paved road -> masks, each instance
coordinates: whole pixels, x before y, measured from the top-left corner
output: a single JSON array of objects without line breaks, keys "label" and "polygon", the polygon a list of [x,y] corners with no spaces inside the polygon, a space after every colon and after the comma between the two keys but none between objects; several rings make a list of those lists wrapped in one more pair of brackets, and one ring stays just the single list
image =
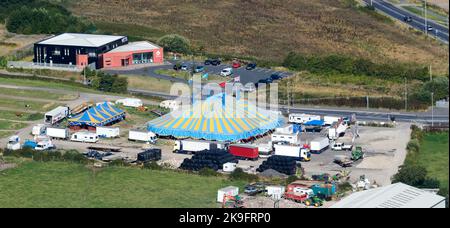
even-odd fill
[{"label": "paved road", "polygon": [[[372,0],[373,5],[376,9],[381,11],[386,14],[412,27],[421,31],[425,32],[425,19],[417,15],[395,6],[385,1],[381,0]],[[429,31],[429,35],[437,38],[441,41],[448,44],[449,40],[449,29],[439,24],[432,20],[428,20],[427,24],[433,26],[433,31]],[[405,16],[409,16],[414,20],[408,23],[403,20]],[[371,0],[363,0],[370,6]]]}]

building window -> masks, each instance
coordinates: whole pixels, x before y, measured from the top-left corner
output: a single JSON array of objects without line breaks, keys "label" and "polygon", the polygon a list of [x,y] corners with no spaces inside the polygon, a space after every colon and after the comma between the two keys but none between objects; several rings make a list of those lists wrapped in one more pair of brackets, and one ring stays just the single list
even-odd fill
[{"label": "building window", "polygon": [[70,54],[70,50],[68,49],[64,49],[64,52],[66,56],[69,56]]},{"label": "building window", "polygon": [[57,56],[61,55],[61,53],[60,48],[58,48],[56,47],[53,52],[54,53],[52,54]]},{"label": "building window", "polygon": [[89,52],[89,57],[97,57],[97,54],[94,52]]}]

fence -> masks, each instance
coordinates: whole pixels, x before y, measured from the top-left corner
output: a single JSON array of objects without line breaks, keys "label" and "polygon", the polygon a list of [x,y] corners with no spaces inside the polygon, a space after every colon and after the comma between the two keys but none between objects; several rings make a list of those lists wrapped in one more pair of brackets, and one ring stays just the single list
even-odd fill
[{"label": "fence", "polygon": [[45,69],[52,70],[65,71],[80,72],[84,69],[76,67],[76,65],[62,64],[39,63],[30,62],[18,61],[8,61],[8,65],[7,63],[8,68],[13,68],[34,69]]}]

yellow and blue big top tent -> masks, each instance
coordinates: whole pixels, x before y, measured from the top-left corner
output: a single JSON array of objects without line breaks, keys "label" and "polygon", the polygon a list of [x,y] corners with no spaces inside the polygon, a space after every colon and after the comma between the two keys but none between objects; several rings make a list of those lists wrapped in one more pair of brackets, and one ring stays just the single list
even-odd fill
[{"label": "yellow and blue big top tent", "polygon": [[277,112],[272,111],[257,107],[245,100],[236,100],[223,94],[219,94],[198,102],[195,102],[190,109],[174,111],[160,118],[150,121],[147,126],[148,130],[160,136],[171,136],[177,138],[183,138],[202,139],[206,140],[234,142],[265,134],[269,131],[283,125],[284,123],[283,117]]}]

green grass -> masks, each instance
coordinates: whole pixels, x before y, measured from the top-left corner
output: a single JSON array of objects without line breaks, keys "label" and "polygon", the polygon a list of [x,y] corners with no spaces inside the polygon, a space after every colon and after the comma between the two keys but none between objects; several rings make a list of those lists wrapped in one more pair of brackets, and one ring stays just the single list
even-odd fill
[{"label": "green grass", "polygon": [[9,137],[13,135],[14,133],[14,131],[0,131],[0,139]]},{"label": "green grass", "polygon": [[0,120],[0,130],[18,130],[26,127],[27,125],[28,124],[22,123],[12,122],[10,121]]},{"label": "green grass", "polygon": [[423,137],[420,143],[420,147],[418,152],[410,151],[407,156],[405,161],[405,165],[419,165],[425,168],[428,172],[428,177],[436,179],[440,181],[440,185],[441,189],[447,192],[449,187],[449,132],[444,132],[442,133],[424,133]]},{"label": "green grass", "polygon": [[[20,110],[24,112],[27,111],[43,112],[48,111],[58,106],[58,105],[54,103],[50,103],[33,101],[20,100],[12,99],[0,99],[0,107],[6,108],[9,109]],[[28,108],[24,107],[28,105],[29,106]]]},{"label": "green grass", "polygon": [[46,99],[51,100],[62,100],[66,98],[65,94],[52,93],[50,92],[43,91],[29,90],[17,89],[1,88],[0,91],[0,95],[4,95],[21,97],[34,98]]},{"label": "green grass", "polygon": [[210,208],[219,207],[216,203],[217,189],[231,185],[242,187],[243,183],[233,183],[225,179],[214,177],[203,177],[195,175],[179,173],[171,171],[153,171],[134,168],[121,168],[115,167],[105,168],[95,173],[84,166],[76,164],[51,162],[52,163],[25,162],[17,168],[3,171],[0,176],[0,207],[27,207],[40,208],[55,207],[60,208],[77,207],[100,208],[107,207],[146,208],[150,207],[175,208]]},{"label": "green grass", "polygon": [[161,37],[165,35],[165,32],[150,27],[131,24],[127,24],[115,23],[102,21],[98,21],[94,23],[97,28],[96,33],[101,34],[110,34],[123,35],[127,35],[131,41],[140,41],[143,39],[147,39],[155,42]]},{"label": "green grass", "polygon": [[95,91],[97,90],[90,89],[81,85],[77,85],[74,83],[50,81],[40,80],[34,80],[23,78],[18,78],[0,77],[0,84],[11,85],[21,86],[46,88],[63,90],[70,91],[84,92],[97,93],[102,93],[99,91]]},{"label": "green grass", "polygon": [[434,133],[426,134],[421,144],[420,151],[417,158],[418,163],[426,168],[428,172],[429,177],[438,179],[441,183],[441,187],[448,190],[449,182],[449,132],[445,133]]},{"label": "green grass", "polygon": [[12,111],[8,111],[0,110],[0,119],[14,120],[21,121],[34,121],[38,120],[43,119],[43,113],[37,113],[33,114],[29,113],[20,113]]}]

